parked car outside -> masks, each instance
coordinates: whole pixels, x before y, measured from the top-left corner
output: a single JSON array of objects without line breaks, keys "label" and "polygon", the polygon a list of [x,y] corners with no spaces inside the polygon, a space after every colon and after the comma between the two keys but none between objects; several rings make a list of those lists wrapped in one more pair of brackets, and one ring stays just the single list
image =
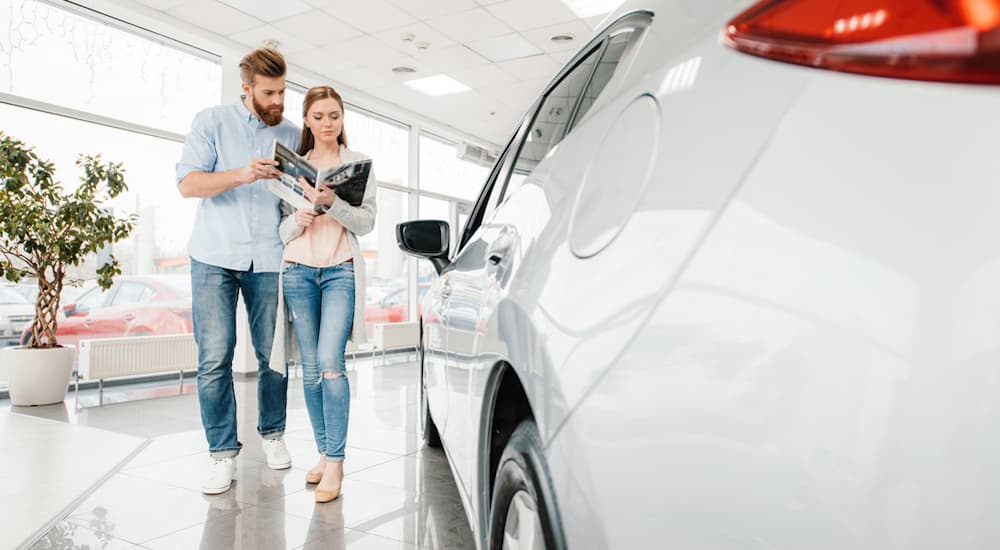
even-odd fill
[{"label": "parked car outside", "polygon": [[452,251],[444,222],[409,221],[396,228],[402,250],[431,259],[439,275],[421,304],[422,427],[427,444],[443,444],[479,548],[724,549],[1000,548],[1000,533],[989,520],[1000,506],[997,435],[1000,431],[1000,214],[1000,56],[1000,2],[766,0],[748,1],[645,0],[625,2],[546,87],[501,153]]},{"label": "parked car outside", "polygon": [[25,328],[29,326],[34,316],[34,304],[28,300],[14,289],[12,285],[1,285],[0,290],[0,346],[10,346],[19,344],[21,335]]},{"label": "parked car outside", "polygon": [[[117,277],[111,288],[106,291],[95,285],[81,293],[72,303],[64,303],[58,317],[57,338],[60,344],[78,346],[79,340],[86,338],[101,338],[192,333],[192,327],[190,278],[185,275],[139,275]],[[26,330],[21,338],[25,341],[30,334]]]}]

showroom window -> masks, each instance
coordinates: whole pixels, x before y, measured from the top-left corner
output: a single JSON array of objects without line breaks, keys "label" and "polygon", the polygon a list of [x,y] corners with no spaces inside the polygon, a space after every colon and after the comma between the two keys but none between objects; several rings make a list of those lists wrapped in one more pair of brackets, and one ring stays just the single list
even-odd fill
[{"label": "showroom window", "polygon": [[372,168],[378,181],[401,186],[408,186],[409,132],[408,126],[354,107],[349,104],[349,98],[345,97],[346,107],[344,122],[350,149],[366,154],[373,160]]},{"label": "showroom window", "polygon": [[[447,195],[469,201],[474,201],[483,185],[493,161],[478,163],[458,158],[456,143],[422,132],[419,142],[420,156],[420,190]],[[422,212],[421,217],[427,217]]]},{"label": "showroom window", "polygon": [[[61,8],[48,3],[25,0],[0,0],[0,63],[0,131],[33,147],[41,158],[52,161],[66,192],[75,189],[82,171],[75,165],[79,155],[101,155],[102,161],[122,163],[129,190],[106,204],[119,216],[137,214],[135,227],[129,239],[109,246],[80,265],[71,267],[60,300],[63,307],[77,304],[80,314],[65,310],[57,335],[61,343],[75,345],[82,338],[184,333],[191,331],[189,261],[187,246],[197,201],[181,198],[175,183],[175,165],[181,154],[183,137],[197,112],[219,103],[222,71],[216,58],[194,48],[166,41],[160,37],[116,21],[104,20],[82,8]],[[112,253],[123,271],[108,292],[95,287],[96,268]],[[71,280],[83,281],[82,288],[67,285]]]},{"label": "showroom window", "polygon": [[125,31],[117,25],[96,20],[43,2],[31,0],[0,0],[0,48],[0,92],[171,132],[186,133],[196,112],[218,103],[222,69],[214,57],[192,48],[166,44],[148,35]]}]

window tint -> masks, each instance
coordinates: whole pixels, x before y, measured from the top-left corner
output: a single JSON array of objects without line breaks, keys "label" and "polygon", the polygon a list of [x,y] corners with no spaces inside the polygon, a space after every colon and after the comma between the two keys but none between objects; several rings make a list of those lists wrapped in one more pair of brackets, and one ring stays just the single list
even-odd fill
[{"label": "window tint", "polygon": [[591,75],[595,61],[598,56],[598,49],[595,49],[554,87],[546,96],[525,137],[524,142],[513,169],[512,178],[521,179],[532,172],[549,151],[561,141],[568,127],[573,110]]},{"label": "window tint", "polygon": [[609,38],[586,57],[547,94],[525,138],[524,143],[511,171],[501,199],[519,186],[524,180],[587,112],[610,81],[634,33],[630,31],[623,31]]},{"label": "window tint", "polygon": [[573,126],[584,117],[597,98],[609,82],[625,52],[633,33],[629,32],[622,32],[610,38],[607,46],[588,85],[586,91],[581,98],[571,126]]}]

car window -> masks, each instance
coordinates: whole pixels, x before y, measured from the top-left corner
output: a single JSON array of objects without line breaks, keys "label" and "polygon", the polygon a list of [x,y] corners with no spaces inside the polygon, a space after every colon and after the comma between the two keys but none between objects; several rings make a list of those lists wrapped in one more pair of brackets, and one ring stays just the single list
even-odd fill
[{"label": "car window", "polygon": [[123,282],[114,297],[112,303],[113,306],[122,306],[140,303],[144,292],[148,287],[142,284],[131,282]]},{"label": "car window", "polygon": [[99,287],[95,287],[82,294],[76,301],[77,309],[81,310],[97,308],[102,306],[108,291],[104,291]]},{"label": "car window", "polygon": [[517,157],[510,178],[516,187],[524,178],[533,171],[539,162],[561,141],[567,130],[575,105],[582,94],[593,72],[595,62],[601,49],[595,47],[571,72],[565,75],[559,83],[546,94],[540,109],[536,113]]},{"label": "car window", "polygon": [[546,94],[541,107],[537,112],[511,170],[508,181],[500,195],[501,199],[518,188],[555,146],[559,144],[591,107],[610,81],[629,44],[634,32],[627,30],[614,33],[589,53]]},{"label": "car window", "polygon": [[583,118],[610,81],[621,60],[632,37],[632,32],[621,32],[609,38],[607,45],[588,84],[585,92],[580,99],[579,105],[570,124],[570,129]]},{"label": "car window", "polygon": [[465,245],[482,223],[484,219],[488,219],[489,215],[499,201],[499,194],[502,186],[496,184],[500,179],[500,174],[505,173],[504,168],[508,161],[510,152],[516,149],[513,144],[518,143],[526,124],[523,120],[504,150],[495,163],[487,180],[483,187],[475,204],[466,219],[461,238],[454,254],[456,254],[463,249]]}]

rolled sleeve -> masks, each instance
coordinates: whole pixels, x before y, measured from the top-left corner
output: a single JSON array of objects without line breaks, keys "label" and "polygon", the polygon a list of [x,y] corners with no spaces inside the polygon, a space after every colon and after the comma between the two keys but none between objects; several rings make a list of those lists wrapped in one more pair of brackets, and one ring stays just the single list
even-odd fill
[{"label": "rolled sleeve", "polygon": [[180,161],[176,165],[176,185],[180,183],[187,175],[193,172],[214,172],[217,160],[217,154],[210,111],[202,111],[195,117],[190,131],[186,137]]}]

